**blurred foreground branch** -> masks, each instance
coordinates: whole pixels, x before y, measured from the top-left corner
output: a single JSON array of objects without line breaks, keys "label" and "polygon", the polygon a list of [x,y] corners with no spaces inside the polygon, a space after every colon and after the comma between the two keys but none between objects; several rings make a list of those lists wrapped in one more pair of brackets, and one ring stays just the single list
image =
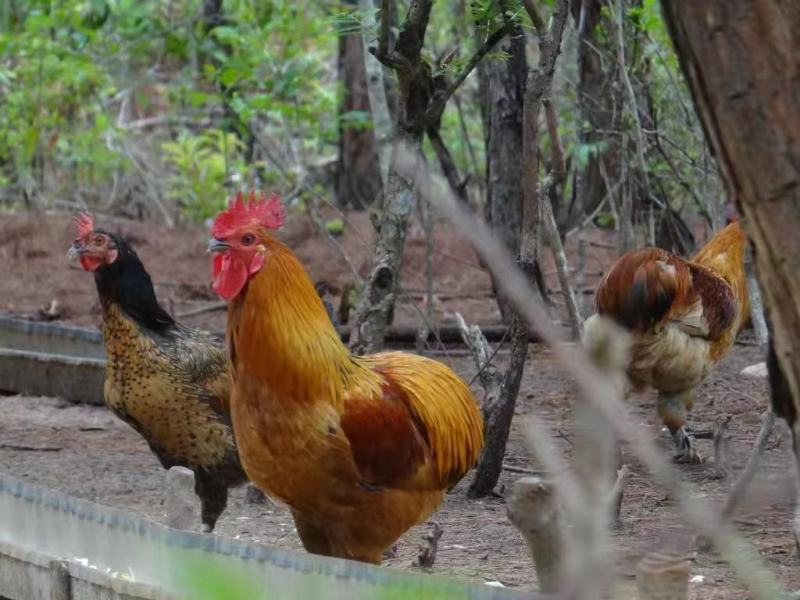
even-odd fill
[{"label": "blurred foreground branch", "polygon": [[[659,483],[673,496],[695,530],[708,538],[756,598],[772,600],[780,595],[780,586],[763,561],[752,549],[712,508],[709,503],[694,491],[694,486],[682,481],[680,473],[669,461],[651,438],[649,430],[641,427],[630,415],[625,405],[616,398],[613,384],[599,372],[582,349],[565,343],[558,330],[547,316],[534,291],[516,267],[507,250],[494,238],[486,225],[479,222],[462,208],[444,184],[419,159],[419,154],[398,149],[397,169],[411,179],[419,193],[430,198],[433,205],[468,238],[493,273],[504,294],[531,326],[536,330],[565,370],[574,378],[580,393],[615,427],[617,434],[625,437],[632,450],[651,472]],[[537,456],[547,470],[557,477],[559,490],[567,490],[561,496],[569,517],[591,506],[569,473],[558,471],[565,463],[546,445],[553,440],[539,428],[531,438],[536,442]]]}]

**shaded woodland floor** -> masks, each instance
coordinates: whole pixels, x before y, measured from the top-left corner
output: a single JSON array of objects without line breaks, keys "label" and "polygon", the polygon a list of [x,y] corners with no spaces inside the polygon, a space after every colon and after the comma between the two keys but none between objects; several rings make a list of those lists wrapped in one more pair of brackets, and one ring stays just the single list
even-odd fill
[{"label": "shaded woodland floor", "polygon": [[[69,404],[57,399],[0,395],[0,471],[100,503],[133,510],[156,520],[163,519],[164,472],[140,436],[101,407]],[[99,323],[97,298],[91,278],[66,261],[65,252],[73,234],[66,217],[0,218],[0,258],[9,270],[0,283],[0,311],[31,317],[56,300],[59,319],[86,325]],[[505,471],[496,497],[469,501],[465,496],[466,480],[453,491],[433,518],[445,528],[433,572],[479,581],[499,581],[508,586],[530,588],[536,581],[524,542],[506,518],[503,494],[521,474]],[[791,531],[794,473],[786,430],[782,422],[772,437],[757,476],[734,522],[790,590],[800,589],[800,571]],[[114,220],[105,227],[123,232],[140,251],[166,307],[177,314],[201,308],[216,300],[208,286],[208,259],[203,251],[207,235],[200,229],[167,230],[147,224]],[[761,359],[760,351],[740,344],[700,388],[689,425],[698,430],[711,429],[718,415],[731,414],[731,462],[737,474],[746,460],[768,403],[767,382],[740,377],[740,369]],[[686,539],[689,534],[671,499],[653,483],[646,470],[625,451],[631,473],[624,494],[621,528],[614,534],[618,570],[624,586],[632,585],[635,563],[644,551]],[[571,454],[573,387],[544,347],[531,345],[506,461],[511,467],[538,470],[525,445],[526,423],[534,416],[555,434],[560,451]],[[442,227],[437,235],[434,265],[437,319],[445,323],[454,309],[483,326],[499,322],[489,279],[466,242]],[[279,505],[248,505],[242,488],[234,491],[229,506],[219,522],[216,534],[301,550],[288,510]],[[284,237],[308,266],[313,277],[341,290],[351,271],[324,237],[314,233],[307,219],[292,219]],[[747,596],[727,567],[711,552],[692,553],[692,599],[732,599]],[[404,274],[406,293],[396,314],[398,324],[418,324],[425,269],[424,238],[419,230],[410,231]],[[355,215],[339,243],[355,268],[363,272],[369,266],[363,248],[369,247],[369,224],[364,215]],[[715,479],[711,463],[680,468],[699,494],[721,505],[732,481]],[[591,240],[585,285],[590,290],[613,255],[613,235],[599,232]],[[629,399],[636,420],[667,448],[667,435],[659,429],[653,393]],[[410,569],[428,525],[410,530],[399,542],[397,557],[386,561],[387,566]],[[469,382],[476,366],[461,350],[436,353]],[[222,331],[225,312],[218,311],[182,319],[188,323]],[[711,441],[698,441],[701,454],[712,456]],[[479,399],[483,391],[473,385]]]}]

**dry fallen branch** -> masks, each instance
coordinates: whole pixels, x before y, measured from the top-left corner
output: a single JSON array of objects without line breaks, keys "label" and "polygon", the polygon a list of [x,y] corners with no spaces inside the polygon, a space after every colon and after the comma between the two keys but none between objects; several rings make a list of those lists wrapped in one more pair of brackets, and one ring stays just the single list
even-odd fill
[{"label": "dry fallen branch", "polygon": [[64,449],[60,446],[39,446],[20,444],[4,443],[0,445],[0,449],[4,449],[16,451],[46,452],[56,452]]},{"label": "dry fallen branch", "polygon": [[526,477],[515,482],[507,506],[507,513],[510,521],[520,532],[528,545],[535,565],[540,591],[547,594],[556,591],[559,587],[563,569],[562,560],[563,543],[562,538],[563,526],[554,488],[539,477]]},{"label": "dry fallen branch", "polygon": [[624,487],[630,471],[629,467],[624,464],[618,469],[615,482],[609,495],[607,504],[609,513],[614,524],[619,527],[621,524],[621,509],[624,492]]}]

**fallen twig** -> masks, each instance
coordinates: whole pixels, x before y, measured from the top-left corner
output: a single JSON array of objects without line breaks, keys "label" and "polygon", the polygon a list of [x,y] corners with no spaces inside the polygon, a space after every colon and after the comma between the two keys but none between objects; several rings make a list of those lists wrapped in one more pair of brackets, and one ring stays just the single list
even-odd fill
[{"label": "fallen twig", "polygon": [[504,463],[502,469],[506,471],[513,473],[524,474],[529,475],[540,476],[544,474],[544,471],[531,469],[520,467],[515,466]]},{"label": "fallen twig", "polygon": [[59,446],[36,446],[21,444],[4,443],[0,445],[0,449],[19,451],[48,452],[52,452],[61,451],[63,448]]},{"label": "fallen twig", "polygon": [[609,494],[607,503],[608,509],[613,521],[617,526],[621,526],[621,508],[624,492],[625,483],[630,472],[628,465],[624,464],[618,469],[615,482]]}]

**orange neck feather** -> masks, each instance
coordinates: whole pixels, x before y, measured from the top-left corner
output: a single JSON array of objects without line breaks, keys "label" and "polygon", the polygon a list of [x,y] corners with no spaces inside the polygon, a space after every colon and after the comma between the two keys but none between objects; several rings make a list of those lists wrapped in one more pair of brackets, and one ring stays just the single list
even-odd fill
[{"label": "orange neck feather", "polygon": [[304,267],[285,245],[265,234],[263,240],[266,251],[266,259],[262,268],[251,280],[239,298],[230,305],[229,326],[233,331],[237,359],[251,376],[258,378],[272,391],[283,397],[289,396],[298,401],[312,402],[321,396],[331,399],[340,398],[346,380],[357,368],[357,364],[341,341]]},{"label": "orange neck feather", "polygon": [[749,315],[749,300],[744,265],[744,257],[747,241],[745,233],[738,221],[734,221],[721,230],[693,257],[692,262],[706,266],[714,271],[732,286],[740,302],[742,317],[744,321]]}]

